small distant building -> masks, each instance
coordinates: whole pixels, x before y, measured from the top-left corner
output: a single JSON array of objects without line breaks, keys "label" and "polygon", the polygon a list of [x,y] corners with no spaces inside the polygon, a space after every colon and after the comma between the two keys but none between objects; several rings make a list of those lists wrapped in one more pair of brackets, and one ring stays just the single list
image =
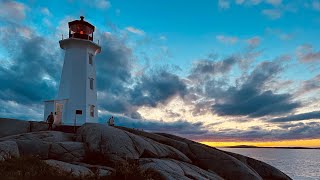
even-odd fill
[{"label": "small distant building", "polygon": [[96,77],[96,69],[95,56],[101,52],[101,47],[93,41],[93,34],[95,27],[91,24],[85,21],[82,15],[79,20],[72,21],[68,23],[69,27],[69,38],[59,41],[60,46],[65,52],[64,62],[62,72],[58,94],[56,99],[43,102],[45,106],[44,111],[44,121],[51,112],[54,112],[55,116],[55,120],[54,124],[65,124],[74,125],[76,119],[76,125],[81,125],[87,122],[97,122],[98,119]]}]

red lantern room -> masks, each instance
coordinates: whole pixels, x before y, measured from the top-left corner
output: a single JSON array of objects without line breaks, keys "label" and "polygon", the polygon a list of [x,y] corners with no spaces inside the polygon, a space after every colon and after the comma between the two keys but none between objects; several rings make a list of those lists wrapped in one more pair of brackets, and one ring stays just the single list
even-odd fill
[{"label": "red lantern room", "polygon": [[95,27],[91,24],[85,21],[83,16],[80,16],[80,20],[78,20],[72,21],[68,23],[69,27],[69,38],[76,38],[89,40],[93,41],[93,34]]}]

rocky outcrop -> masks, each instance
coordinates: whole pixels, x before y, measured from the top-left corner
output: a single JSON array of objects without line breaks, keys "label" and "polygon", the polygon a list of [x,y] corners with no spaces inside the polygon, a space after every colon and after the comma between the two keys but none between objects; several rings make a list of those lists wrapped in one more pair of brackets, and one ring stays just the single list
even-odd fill
[{"label": "rocky outcrop", "polygon": [[94,165],[78,162],[73,162],[73,164],[74,164],[86,167],[88,168],[93,172],[99,176],[106,176],[111,175],[114,171],[115,173],[115,169],[110,167],[98,165]]},{"label": "rocky outcrop", "polygon": [[58,142],[69,141],[73,141],[73,139],[74,135],[69,133],[65,133],[57,131],[41,131],[39,132],[35,132],[18,134],[0,138],[0,141],[9,140],[30,140],[34,141],[35,140],[39,141],[52,142]]},{"label": "rocky outcrop", "polygon": [[42,121],[23,121],[14,119],[4,118],[0,118],[0,125],[1,123],[0,130],[0,138],[3,137],[19,134],[32,132],[43,131],[47,130],[48,129],[48,125],[46,122]]},{"label": "rocky outcrop", "polygon": [[[286,180],[290,178],[279,170],[263,162],[241,155],[224,151],[173,135],[160,133],[151,133],[123,127],[113,127],[105,125],[91,123],[85,124],[79,128],[76,134],[67,133],[56,131],[46,131],[46,124],[38,122],[25,122],[16,120],[0,119],[0,129],[5,130],[0,133],[0,162],[8,158],[23,156],[36,156],[43,160],[49,165],[62,172],[72,173],[75,176],[92,176],[90,175],[107,176],[119,172],[119,169],[115,170],[114,168],[121,167],[121,163],[128,165],[128,162],[132,162],[137,163],[139,168],[147,173],[150,170],[167,179],[250,179],[255,180],[265,179]],[[18,130],[14,130],[13,125],[17,125]]]},{"label": "rocky outcrop", "polygon": [[288,176],[276,168],[268,164],[261,161],[234,153],[228,152],[224,152],[236,158],[247,165],[251,167],[264,179],[280,180],[285,179],[291,179]]},{"label": "rocky outcrop", "polygon": [[91,176],[95,174],[88,168],[83,166],[81,166],[72,164],[60,161],[54,160],[45,160],[44,162],[60,171],[68,173],[70,173],[75,176],[80,177]]},{"label": "rocky outcrop", "polygon": [[164,159],[144,158],[140,158],[139,162],[142,168],[146,170],[151,169],[158,172],[159,173],[166,179],[200,179],[222,180],[222,178],[217,175],[217,174],[206,171],[198,167],[188,163],[175,160],[171,159]]},{"label": "rocky outcrop", "polygon": [[20,153],[21,156],[34,156],[38,157],[42,159],[47,159],[48,157],[50,145],[50,143],[38,140],[15,140],[15,141],[18,145],[18,146]]},{"label": "rocky outcrop", "polygon": [[[53,153],[58,151],[56,147],[59,146],[54,143],[66,141],[67,142],[73,143],[75,142],[71,142],[73,138],[73,136],[75,135],[66,133],[54,131],[42,131],[40,132],[36,132],[26,133],[4,137],[0,138],[0,142],[3,141],[14,141],[18,146],[19,151],[22,156],[36,156],[42,159],[46,159],[49,158],[49,152],[51,147],[53,142],[54,144],[54,148],[50,155],[54,154]],[[69,158],[67,155],[65,158]],[[57,156],[59,155],[58,153]]]},{"label": "rocky outcrop", "polygon": [[80,142],[59,142],[57,143],[52,143],[49,151],[49,155],[48,155],[50,159],[54,159],[66,162],[82,162],[85,158],[86,154],[85,150],[85,146],[84,143]]},{"label": "rocky outcrop", "polygon": [[163,144],[157,142],[147,138],[138,136],[131,133],[110,126],[98,124],[85,124],[78,130],[76,140],[82,142],[86,143],[90,152],[101,153],[104,157],[108,158],[112,156],[116,156],[123,159],[138,159],[141,157],[164,158],[170,158],[180,160],[186,162],[191,162],[191,160],[185,155],[176,149],[170,146]]},{"label": "rocky outcrop", "polygon": [[216,173],[222,177],[226,179],[262,179],[260,175],[252,168],[243,163],[237,159],[227,154],[222,151],[212,147],[191,141],[191,140],[168,134],[160,133],[162,134],[158,134],[175,140],[184,142],[188,144],[189,150],[193,153],[196,158],[193,162],[203,169],[207,169]]},{"label": "rocky outcrop", "polygon": [[[151,138],[155,140],[158,140],[165,144],[167,144],[179,150],[187,155],[193,162],[195,164],[204,169],[207,169],[217,173],[217,174],[226,179],[236,179],[240,177],[242,179],[261,179],[260,175],[253,169],[249,166],[248,166],[237,159],[215,148],[209,147],[205,145],[197,143],[187,139],[171,135],[165,134],[153,134],[141,131],[127,129],[123,128],[123,129],[131,132],[132,133]],[[220,164],[223,163],[223,166]]]},{"label": "rocky outcrop", "polygon": [[15,157],[16,158],[20,156],[20,155],[17,143],[13,141],[2,141],[4,142],[0,142],[0,161],[6,160],[6,159]]}]

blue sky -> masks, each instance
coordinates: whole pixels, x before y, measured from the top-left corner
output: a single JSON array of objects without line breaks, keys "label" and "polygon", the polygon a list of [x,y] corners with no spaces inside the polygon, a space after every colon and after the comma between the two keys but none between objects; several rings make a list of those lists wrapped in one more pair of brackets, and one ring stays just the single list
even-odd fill
[{"label": "blue sky", "polygon": [[236,139],[240,140],[265,139],[296,139],[319,138],[320,107],[319,103],[320,87],[320,45],[319,41],[320,15],[320,0],[314,0],[204,0],[200,1],[164,0],[160,1],[138,0],[134,1],[116,0],[45,1],[33,0],[20,1],[2,0],[0,14],[1,43],[0,48],[1,78],[0,117],[42,120],[43,100],[55,98],[58,89],[63,59],[63,51],[59,49],[58,42],[61,38],[61,34],[67,35],[67,22],[76,19],[81,15],[88,21],[96,26],[95,41],[99,40],[102,47],[102,54],[97,56],[99,112],[101,122],[111,114],[117,116],[119,124],[135,127],[142,127],[148,130],[162,130],[199,140]]}]

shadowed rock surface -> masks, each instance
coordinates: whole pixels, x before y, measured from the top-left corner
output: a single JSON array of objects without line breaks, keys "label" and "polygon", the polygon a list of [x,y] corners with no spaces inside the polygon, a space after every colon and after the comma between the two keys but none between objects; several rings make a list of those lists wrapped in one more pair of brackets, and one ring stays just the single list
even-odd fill
[{"label": "shadowed rock surface", "polygon": [[[75,176],[90,176],[94,174],[101,176],[108,176],[115,173],[118,165],[125,162],[133,162],[144,172],[152,171],[158,174],[155,179],[249,179],[268,179],[285,180],[290,178],[279,170],[263,162],[241,155],[224,151],[180,137],[168,134],[160,133],[151,133],[123,127],[113,127],[103,124],[87,123],[80,127],[75,134],[56,131],[46,131],[46,125],[42,122],[33,122],[5,119],[0,119],[0,129],[5,130],[0,132],[0,160],[22,156],[36,156],[57,170],[69,173]],[[127,169],[130,166],[122,166]],[[17,130],[16,127],[23,128]]]}]

